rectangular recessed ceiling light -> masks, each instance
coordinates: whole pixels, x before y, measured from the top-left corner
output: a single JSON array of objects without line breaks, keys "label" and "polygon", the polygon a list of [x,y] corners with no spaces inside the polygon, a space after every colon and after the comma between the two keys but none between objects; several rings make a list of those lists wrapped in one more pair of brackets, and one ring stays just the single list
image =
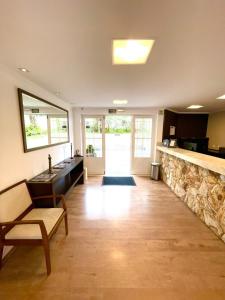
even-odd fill
[{"label": "rectangular recessed ceiling light", "polygon": [[217,98],[215,99],[221,100],[225,100],[225,95],[223,95]]},{"label": "rectangular recessed ceiling light", "polygon": [[198,109],[204,107],[201,105],[192,105],[188,107],[186,108],[188,109]]},{"label": "rectangular recessed ceiling light", "polygon": [[137,39],[133,40],[125,39],[122,39],[118,40],[113,40],[113,64],[117,65],[130,64],[144,64],[146,63],[151,50],[153,46],[155,41],[153,40],[147,39],[141,40]]},{"label": "rectangular recessed ceiling light", "polygon": [[128,101],[126,100],[113,100],[113,104],[118,105],[123,105],[128,103]]}]

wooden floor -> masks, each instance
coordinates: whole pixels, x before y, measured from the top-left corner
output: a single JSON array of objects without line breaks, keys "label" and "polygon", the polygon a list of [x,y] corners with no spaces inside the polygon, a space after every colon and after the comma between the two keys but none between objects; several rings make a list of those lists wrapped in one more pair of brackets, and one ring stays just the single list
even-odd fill
[{"label": "wooden floor", "polygon": [[92,177],[85,185],[76,187],[68,198],[67,203],[69,210],[69,236],[65,237],[63,223],[51,243],[52,274],[47,278],[42,249],[37,247],[25,247],[17,249],[5,264],[0,274],[0,300],[40,299],[45,300],[51,299],[100,300],[104,299],[113,300],[121,299],[126,300],[153,300],[157,299],[170,300],[210,300],[225,299],[225,244],[218,239],[162,182],[153,182],[146,178],[136,178],[137,187],[101,186],[101,177]]}]

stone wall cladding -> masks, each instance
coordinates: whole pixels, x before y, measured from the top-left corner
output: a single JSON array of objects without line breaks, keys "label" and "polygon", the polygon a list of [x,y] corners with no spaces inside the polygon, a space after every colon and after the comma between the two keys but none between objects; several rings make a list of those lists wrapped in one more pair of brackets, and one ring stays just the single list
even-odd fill
[{"label": "stone wall cladding", "polygon": [[223,176],[219,174],[203,168],[165,153],[161,153],[161,159],[162,165],[161,172],[161,176],[163,180],[172,190],[180,198],[185,202],[188,206],[207,226],[213,230],[215,234],[225,242],[225,180]]}]

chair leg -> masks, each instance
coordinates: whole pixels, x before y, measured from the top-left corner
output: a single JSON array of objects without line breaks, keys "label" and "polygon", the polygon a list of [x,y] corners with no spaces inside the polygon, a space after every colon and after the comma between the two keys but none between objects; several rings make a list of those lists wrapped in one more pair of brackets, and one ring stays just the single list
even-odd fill
[{"label": "chair leg", "polygon": [[3,248],[4,248],[3,244],[0,244],[0,270],[2,268],[2,264],[4,263],[2,263],[3,259]]},{"label": "chair leg", "polygon": [[67,236],[68,234],[68,218],[66,213],[64,217],[65,225],[65,230]]},{"label": "chair leg", "polygon": [[43,246],[44,250],[45,258],[46,263],[47,275],[50,275],[51,271],[51,265],[50,256],[50,252],[49,241],[45,239],[43,241]]}]

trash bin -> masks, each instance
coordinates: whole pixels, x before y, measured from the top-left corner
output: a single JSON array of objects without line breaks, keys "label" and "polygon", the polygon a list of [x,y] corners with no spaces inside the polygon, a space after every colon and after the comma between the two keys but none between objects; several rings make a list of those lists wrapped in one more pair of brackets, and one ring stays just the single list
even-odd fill
[{"label": "trash bin", "polygon": [[161,164],[156,162],[152,162],[154,163],[151,163],[151,176],[150,174],[151,179],[155,180],[159,180],[160,174],[160,166]]}]

